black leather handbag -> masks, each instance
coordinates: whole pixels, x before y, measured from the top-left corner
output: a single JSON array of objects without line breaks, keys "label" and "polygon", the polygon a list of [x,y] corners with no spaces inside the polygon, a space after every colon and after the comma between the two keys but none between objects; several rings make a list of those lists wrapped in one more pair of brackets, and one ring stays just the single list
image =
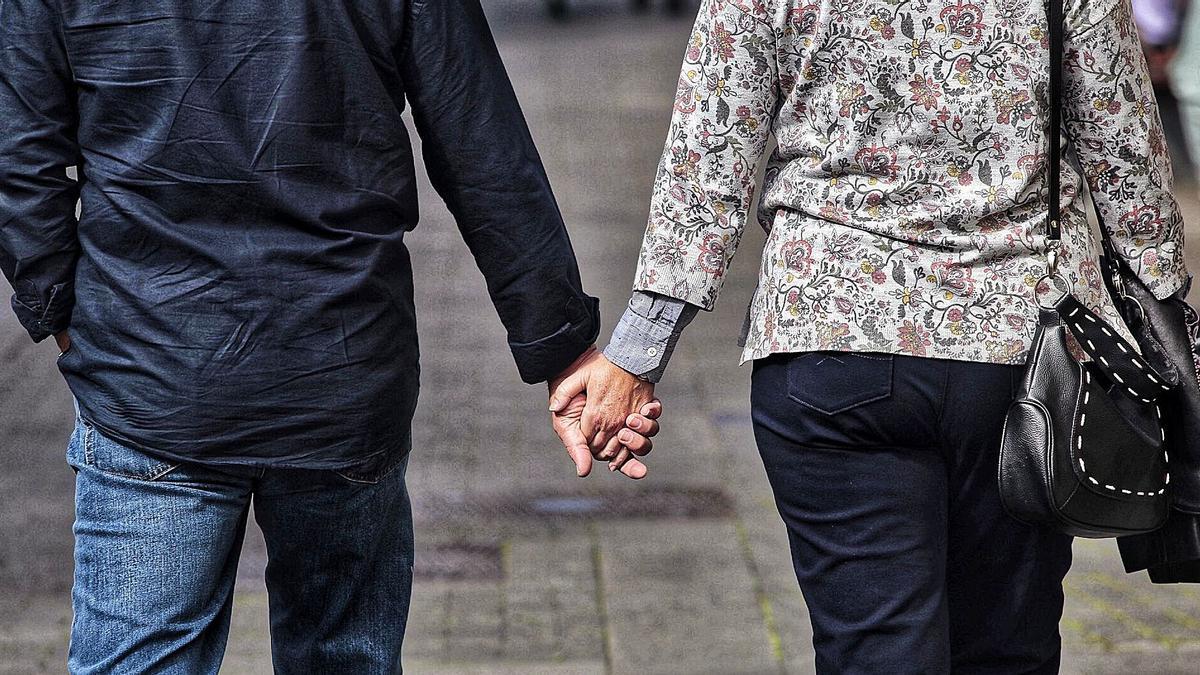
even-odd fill
[{"label": "black leather handbag", "polygon": [[[1165,523],[1170,509],[1169,474],[1160,400],[1172,391],[1178,380],[1163,375],[1111,326],[1077,300],[1057,271],[1058,250],[1061,243],[1060,208],[1061,121],[1063,38],[1063,1],[1049,0],[1050,68],[1048,271],[1043,281],[1064,291],[1060,299],[1043,307],[1021,387],[1008,413],[1002,437],[999,478],[1002,501],[1011,515],[1026,522],[1051,526],[1071,535],[1098,538],[1153,532]],[[1108,279],[1117,307],[1129,305],[1120,277]],[[1092,360],[1083,363],[1074,356],[1066,341],[1068,332]],[[1110,274],[1110,265],[1101,265]]]},{"label": "black leather handbag", "polygon": [[1166,524],[1154,532],[1118,538],[1118,544],[1126,572],[1147,570],[1153,583],[1200,583],[1200,320],[1193,309],[1182,300],[1184,293],[1165,300],[1157,300],[1120,260],[1114,253],[1108,251],[1108,258],[1120,266],[1117,277],[1127,290],[1127,320],[1146,356],[1170,379],[1177,379],[1178,385],[1174,392],[1161,403],[1172,475],[1170,512]]}]

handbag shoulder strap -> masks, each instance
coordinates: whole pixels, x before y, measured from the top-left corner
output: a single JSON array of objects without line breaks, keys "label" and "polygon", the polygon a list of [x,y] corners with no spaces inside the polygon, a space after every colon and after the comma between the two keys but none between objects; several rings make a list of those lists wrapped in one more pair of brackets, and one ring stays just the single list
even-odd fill
[{"label": "handbag shoulder strap", "polygon": [[1063,98],[1064,20],[1064,0],[1048,0],[1048,26],[1050,61],[1049,84],[1049,148],[1048,159],[1049,181],[1049,201],[1047,229],[1047,237],[1053,241],[1061,238],[1060,216],[1061,166],[1062,159],[1061,136]]}]

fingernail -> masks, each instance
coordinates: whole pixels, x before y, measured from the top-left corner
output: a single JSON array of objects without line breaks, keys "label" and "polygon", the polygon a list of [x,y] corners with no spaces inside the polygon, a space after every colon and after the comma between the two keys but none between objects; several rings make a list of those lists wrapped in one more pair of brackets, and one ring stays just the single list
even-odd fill
[{"label": "fingernail", "polygon": [[619,440],[624,443],[628,443],[632,441],[632,435],[629,431],[622,430],[618,435]]},{"label": "fingernail", "polygon": [[635,417],[630,423],[629,426],[634,429],[639,429],[641,425],[640,419]]}]

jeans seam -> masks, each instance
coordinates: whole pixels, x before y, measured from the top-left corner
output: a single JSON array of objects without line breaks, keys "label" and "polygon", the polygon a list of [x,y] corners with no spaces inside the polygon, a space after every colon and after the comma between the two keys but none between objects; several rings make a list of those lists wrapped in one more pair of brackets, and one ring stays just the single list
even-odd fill
[{"label": "jeans seam", "polygon": [[[806,408],[827,416],[835,416],[866,405],[894,397],[895,389],[895,359],[893,354],[871,355],[859,352],[834,352],[812,351],[793,354],[785,362],[785,392],[788,399]],[[879,392],[861,399],[855,399],[848,403],[839,402],[840,407],[828,410],[813,402],[805,400],[793,385],[793,366],[801,357],[822,356],[842,363],[839,358],[855,358],[888,363],[886,387],[878,388]],[[819,364],[824,362],[824,358]]]},{"label": "jeans seam", "polygon": [[84,455],[85,464],[89,466],[94,466],[95,457],[94,448],[94,429],[90,424],[83,423],[84,435]]},{"label": "jeans seam", "polygon": [[789,392],[787,397],[794,402],[824,415],[832,416],[840,414],[868,404],[884,400],[892,396],[891,387],[887,391],[879,394],[844,406],[833,410],[826,410],[818,406],[801,399],[795,394]]},{"label": "jeans seam", "polygon": [[882,361],[895,360],[891,357],[895,355],[877,356],[872,356],[867,353],[859,352],[852,352],[850,353],[862,359]]},{"label": "jeans seam", "polygon": [[[131,479],[151,483],[156,482],[160,479],[178,468],[179,465],[168,465],[162,470],[149,475],[138,475],[109,470],[101,469],[92,465],[96,470],[107,475]],[[172,483],[176,485],[182,483]]]}]

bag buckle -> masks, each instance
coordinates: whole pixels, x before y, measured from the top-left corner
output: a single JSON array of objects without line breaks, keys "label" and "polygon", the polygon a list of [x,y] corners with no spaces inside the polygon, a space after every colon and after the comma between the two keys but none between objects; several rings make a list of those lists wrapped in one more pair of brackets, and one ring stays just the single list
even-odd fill
[{"label": "bag buckle", "polygon": [[[1039,307],[1046,310],[1055,310],[1062,299],[1070,294],[1070,284],[1058,271],[1061,241],[1056,239],[1051,239],[1048,244],[1047,253],[1047,273],[1036,280],[1034,290],[1035,300]],[[1043,282],[1049,282],[1050,286],[1058,289],[1062,293],[1052,302],[1045,302],[1040,291]],[[1057,221],[1051,221],[1052,226],[1057,226]]]}]

